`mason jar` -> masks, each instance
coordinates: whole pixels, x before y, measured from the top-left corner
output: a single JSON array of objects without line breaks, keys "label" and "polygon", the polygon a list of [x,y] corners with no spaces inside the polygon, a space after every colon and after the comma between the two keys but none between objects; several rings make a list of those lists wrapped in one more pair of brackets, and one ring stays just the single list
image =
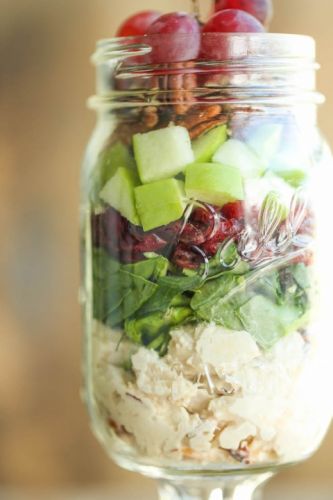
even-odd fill
[{"label": "mason jar", "polygon": [[[82,177],[81,223],[83,275],[82,291],[85,335],[85,396],[94,432],[111,458],[122,467],[161,479],[161,498],[236,498],[236,489],[243,488],[242,498],[250,498],[257,485],[281,467],[306,459],[318,448],[328,428],[332,414],[331,377],[332,336],[329,318],[332,276],[330,237],[332,168],[330,152],[317,127],[317,105],[324,101],[315,86],[315,42],[308,36],[272,34],[213,34],[204,35],[207,52],[191,60],[177,61],[173,51],[166,63],[155,62],[156,47],[192,46],[190,35],[159,35],[99,41],[93,60],[97,69],[97,94],[88,101],[97,114],[97,123],[86,152]],[[225,496],[211,496],[220,487]]]}]

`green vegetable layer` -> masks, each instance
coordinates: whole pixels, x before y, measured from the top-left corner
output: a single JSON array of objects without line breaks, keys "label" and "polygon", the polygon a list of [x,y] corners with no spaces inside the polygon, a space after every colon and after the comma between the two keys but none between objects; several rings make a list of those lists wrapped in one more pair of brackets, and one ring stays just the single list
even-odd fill
[{"label": "green vegetable layer", "polygon": [[[308,321],[310,304],[309,297],[310,280],[309,269],[303,264],[293,264],[277,270],[265,269],[251,270],[247,264],[240,261],[233,270],[219,268],[212,258],[209,274],[205,278],[201,278],[200,273],[188,276],[171,274],[169,261],[163,256],[153,256],[137,263],[124,265],[113,260],[104,250],[96,249],[93,256],[94,298],[94,314],[95,318],[112,327],[119,326],[123,328],[127,337],[136,343],[156,350],[162,355],[166,353],[170,337],[170,329],[187,323],[214,322],[228,329],[238,331],[245,330],[252,334],[259,346],[264,349],[269,349],[280,339],[289,333],[305,326]],[[225,258],[232,260],[237,251],[235,246],[231,246]]]}]

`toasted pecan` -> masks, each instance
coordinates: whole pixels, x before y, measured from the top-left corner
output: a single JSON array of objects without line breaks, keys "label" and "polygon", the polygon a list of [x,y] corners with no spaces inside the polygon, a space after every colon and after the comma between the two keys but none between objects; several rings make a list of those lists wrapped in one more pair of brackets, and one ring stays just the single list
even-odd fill
[{"label": "toasted pecan", "polygon": [[188,62],[184,63],[175,63],[172,68],[186,71],[169,75],[168,80],[167,87],[170,91],[170,102],[172,103],[174,111],[176,115],[182,115],[186,114],[194,102],[193,91],[197,85],[197,78],[194,73],[186,70],[186,68],[193,68],[193,62]]},{"label": "toasted pecan", "polygon": [[209,131],[211,129],[216,127],[216,126],[225,124],[227,121],[227,117],[225,116],[221,116],[221,117],[200,123],[191,129],[190,129],[189,133],[192,140],[198,137],[202,134]]},{"label": "toasted pecan", "polygon": [[148,106],[143,109],[142,120],[142,122],[150,129],[155,127],[158,124],[159,120],[158,114],[158,110],[156,106]]},{"label": "toasted pecan", "polygon": [[139,133],[143,133],[147,131],[147,127],[145,123],[140,118],[132,121],[120,122],[115,132],[112,137],[112,142],[119,140],[124,144],[130,146],[132,143],[132,138],[134,134]]},{"label": "toasted pecan", "polygon": [[190,112],[186,116],[181,118],[178,124],[184,126],[189,129],[191,129],[197,125],[198,125],[217,116],[221,113],[222,109],[220,105],[214,105],[201,105],[198,107],[193,107]]}]

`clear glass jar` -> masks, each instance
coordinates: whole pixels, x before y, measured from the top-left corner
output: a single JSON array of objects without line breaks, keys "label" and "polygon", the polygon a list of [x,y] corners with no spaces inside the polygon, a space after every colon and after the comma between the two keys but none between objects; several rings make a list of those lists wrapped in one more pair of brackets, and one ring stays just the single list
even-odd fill
[{"label": "clear glass jar", "polygon": [[[149,57],[156,44],[170,44],[170,36],[115,39],[100,41],[93,59],[97,67],[97,95],[89,100],[99,117],[88,147],[83,167],[81,219],[82,224],[86,399],[95,433],[111,457],[121,466],[167,481],[161,485],[161,498],[250,498],[257,486],[280,467],[308,458],[318,447],[328,427],[332,412],[331,390],[327,387],[332,349],[329,318],[329,288],[333,275],[330,259],[329,205],[332,174],[331,155],[317,128],[317,105],[324,100],[315,90],[315,43],[309,36],[258,34],[205,34],[207,46],[218,47],[213,59],[153,65]],[[172,37],[172,45],[191,43],[185,36]]]}]

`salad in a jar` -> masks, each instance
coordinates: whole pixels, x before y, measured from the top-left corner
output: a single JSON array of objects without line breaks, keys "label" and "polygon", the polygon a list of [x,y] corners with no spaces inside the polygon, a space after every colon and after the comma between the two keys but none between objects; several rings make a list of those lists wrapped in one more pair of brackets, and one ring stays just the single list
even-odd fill
[{"label": "salad in a jar", "polygon": [[[195,90],[200,85],[213,90],[221,81],[232,77],[214,67],[209,77],[194,73],[192,60],[215,50],[212,59],[220,59],[213,39],[200,37],[200,26],[193,16],[177,13],[161,16],[145,13],[144,20],[152,24],[143,28],[147,34],[170,33],[180,25],[191,34],[198,33],[198,47],[180,44],[174,52],[169,44],[152,46],[153,63],[166,65],[180,51],[168,72],[157,72],[154,102],[141,106],[122,117],[100,155],[93,171],[90,204],[93,309],[92,342],[92,386],[100,436],[111,442],[113,452],[130,456],[146,462],[187,466],[221,464],[227,467],[291,462],[305,457],[317,447],[326,429],[320,400],[314,409],[308,390],[313,386],[313,373],[317,370],[315,306],[317,299],[314,246],[316,221],[307,192],[312,165],[291,111],[266,112],[258,105],[235,106],[217,99],[197,100]],[[221,9],[202,29],[203,33],[235,31],[263,31],[261,23],[248,13]],[[132,35],[125,23],[119,35]]]}]

